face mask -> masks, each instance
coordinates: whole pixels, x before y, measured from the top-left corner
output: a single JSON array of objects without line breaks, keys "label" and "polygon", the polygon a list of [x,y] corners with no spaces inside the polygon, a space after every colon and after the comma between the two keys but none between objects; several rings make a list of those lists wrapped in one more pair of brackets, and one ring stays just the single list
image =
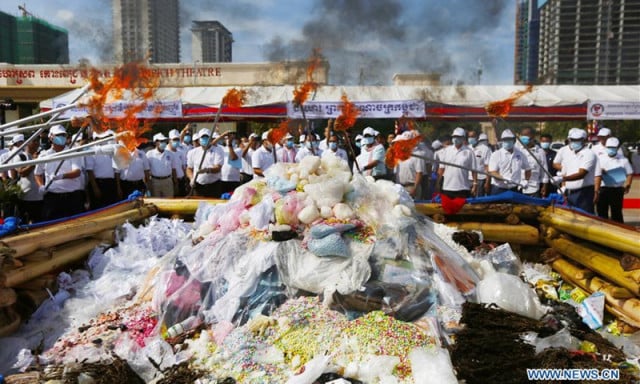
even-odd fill
[{"label": "face mask", "polygon": [[502,144],[502,148],[504,148],[506,150],[512,150],[514,146],[515,143],[512,141],[503,141]]},{"label": "face mask", "polygon": [[198,140],[200,141],[200,145],[206,147],[209,143],[209,138],[207,137],[202,137]]},{"label": "face mask", "polygon": [[520,141],[521,141],[523,145],[527,146],[530,142],[530,138],[527,136],[520,136]]},{"label": "face mask", "polygon": [[189,135],[185,135],[183,139],[186,144],[190,144],[192,140],[192,137]]},{"label": "face mask", "polygon": [[238,141],[234,139],[233,141],[232,139],[232,147],[237,147],[238,145]]},{"label": "face mask", "polygon": [[335,142],[330,142],[329,144],[329,148],[334,151],[337,149],[337,143]]},{"label": "face mask", "polygon": [[312,144],[311,142],[307,142],[306,141],[305,146],[307,149],[311,149],[312,148]]},{"label": "face mask", "polygon": [[289,140],[287,141],[286,142],[286,147],[290,149],[293,148],[294,142],[290,140]]},{"label": "face mask", "polygon": [[546,142],[541,142],[540,145],[542,149],[546,149],[545,150],[550,148],[550,144],[552,143]]},{"label": "face mask", "polygon": [[174,140],[172,141],[171,142],[171,147],[174,148],[174,149],[178,147],[179,143],[179,141],[178,140]]},{"label": "face mask", "polygon": [[317,149],[319,147],[319,143],[317,141],[313,141],[315,142],[312,142],[312,145],[314,149]]},{"label": "face mask", "polygon": [[365,145],[369,145],[373,144],[374,140],[374,138],[372,137],[365,137],[362,139],[362,143]]},{"label": "face mask", "polygon": [[477,143],[478,142],[476,138],[469,138],[468,141],[470,145],[475,146]]},{"label": "face mask", "polygon": [[168,143],[164,142],[160,142],[159,147],[160,150],[163,151],[166,149]]},{"label": "face mask", "polygon": [[570,148],[575,151],[579,150],[583,147],[583,143],[578,141],[576,142],[570,142]]},{"label": "face mask", "polygon": [[267,141],[266,141],[264,143],[266,148],[270,150],[274,147],[272,145],[271,142]]},{"label": "face mask", "polygon": [[356,141],[355,144],[355,145],[357,148],[361,148],[361,144],[362,145],[360,141]]},{"label": "face mask", "polygon": [[455,146],[459,146],[463,144],[463,139],[461,138],[457,138],[457,137],[452,139],[452,142]]},{"label": "face mask", "polygon": [[608,156],[613,157],[617,155],[617,148],[607,148],[607,152]]},{"label": "face mask", "polygon": [[66,137],[64,136],[54,136],[53,140],[53,144],[60,146],[65,146],[66,144]]}]

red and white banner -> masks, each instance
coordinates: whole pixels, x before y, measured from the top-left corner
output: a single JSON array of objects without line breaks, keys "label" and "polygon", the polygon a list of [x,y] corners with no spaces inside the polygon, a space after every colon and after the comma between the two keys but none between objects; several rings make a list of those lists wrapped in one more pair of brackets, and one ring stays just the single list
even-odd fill
[{"label": "red and white banner", "polygon": [[640,120],[640,101],[617,101],[613,102],[609,101],[595,101],[589,100],[587,111],[587,120]]},{"label": "red and white banner", "polygon": [[[153,101],[145,103],[144,109],[134,115],[138,118],[143,119],[174,118],[179,118],[183,116],[182,109],[182,103],[179,101]],[[136,105],[132,102],[120,101],[104,105],[104,113],[106,117],[116,119],[125,117],[125,112],[130,108]],[[87,107],[77,107],[64,111],[60,116],[61,118],[82,117],[87,116],[89,112]],[[54,109],[65,106],[65,102],[58,102],[54,99],[52,104]]]},{"label": "red and white banner", "polygon": [[[412,118],[425,118],[425,104],[423,100],[399,100],[397,101],[371,101],[365,102],[355,101],[353,102],[360,112],[357,118],[399,118],[403,117]],[[340,107],[343,102],[324,102],[308,101],[303,104],[304,110],[304,117],[300,106],[290,102],[287,103],[287,116],[294,119],[300,119],[304,118],[311,119],[325,119],[338,117],[341,113]]]}]

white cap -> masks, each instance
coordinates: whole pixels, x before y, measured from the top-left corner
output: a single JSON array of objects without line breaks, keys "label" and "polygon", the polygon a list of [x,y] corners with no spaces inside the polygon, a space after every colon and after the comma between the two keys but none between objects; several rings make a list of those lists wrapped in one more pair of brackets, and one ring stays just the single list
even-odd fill
[{"label": "white cap", "polygon": [[505,129],[502,133],[501,135],[501,139],[507,139],[511,138],[515,139],[515,136],[513,132],[509,129]]},{"label": "white cap", "polygon": [[55,136],[61,134],[65,134],[67,133],[65,128],[61,125],[55,125],[50,128],[49,134]]},{"label": "white cap", "polygon": [[263,141],[268,139],[268,131],[264,131],[266,132],[263,132],[261,137]]},{"label": "white cap", "polygon": [[178,130],[176,129],[172,129],[174,130],[169,131],[169,139],[173,139],[180,138],[180,134]]},{"label": "white cap", "polygon": [[153,141],[164,141],[169,139],[162,133],[158,133],[153,136]]},{"label": "white cap", "polygon": [[466,133],[464,129],[460,127],[456,127],[458,128],[455,128],[452,134],[452,136],[463,137],[467,136],[466,135]]},{"label": "white cap", "polygon": [[606,147],[615,147],[615,148],[619,147],[620,144],[618,139],[614,137],[611,137],[606,140],[605,148]]},{"label": "white cap", "polygon": [[369,135],[374,136],[374,137],[378,135],[378,131],[370,127],[366,127],[363,131],[362,135]]},{"label": "white cap", "polygon": [[106,138],[106,137],[115,135],[114,131],[112,130],[106,130],[102,132],[93,132],[92,138],[97,139]]},{"label": "white cap", "polygon": [[288,132],[284,139],[286,140],[291,139],[292,139],[295,137],[289,133]]},{"label": "white cap", "polygon": [[392,141],[392,142],[403,141],[409,140],[413,138],[414,136],[410,131],[406,131],[396,136]]},{"label": "white cap", "polygon": [[443,144],[438,140],[434,140],[431,145],[434,150],[435,150],[439,149],[443,147]]},{"label": "white cap", "polygon": [[257,134],[253,133],[251,133],[248,138],[250,139],[253,138],[257,138],[258,136]]},{"label": "white cap", "polygon": [[299,143],[303,143],[306,139],[306,135],[305,134],[301,134],[299,137]]},{"label": "white cap", "polygon": [[478,141],[484,141],[482,140],[488,141],[488,137],[485,133],[481,133],[478,137]]},{"label": "white cap", "polygon": [[210,130],[206,128],[203,128],[198,131],[198,137],[201,138],[204,136],[207,136],[211,137],[211,132]]},{"label": "white cap", "polygon": [[572,128],[569,132],[568,138],[576,140],[585,139],[587,138],[587,134],[585,130],[577,128]]},{"label": "white cap", "polygon": [[597,134],[598,137],[602,137],[611,136],[612,133],[610,129],[605,127],[601,127],[603,128],[600,128]]},{"label": "white cap", "polygon": [[14,145],[20,142],[24,142],[24,135],[22,134],[18,134],[14,136],[13,137],[11,141],[11,145]]},{"label": "white cap", "polygon": [[315,136],[317,142],[318,141],[320,140],[320,136],[317,134],[313,135]]},{"label": "white cap", "polygon": [[364,137],[360,134],[358,134],[355,138],[354,140],[357,141],[362,139]]}]

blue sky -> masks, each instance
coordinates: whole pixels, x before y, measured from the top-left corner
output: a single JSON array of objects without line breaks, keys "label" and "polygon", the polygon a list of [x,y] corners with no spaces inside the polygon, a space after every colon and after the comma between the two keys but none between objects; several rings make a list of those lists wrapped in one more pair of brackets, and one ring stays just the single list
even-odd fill
[{"label": "blue sky", "polygon": [[[233,62],[258,62],[276,60],[306,60],[314,47],[319,47],[331,65],[330,82],[334,84],[391,84],[393,73],[442,72],[444,83],[487,84],[511,84],[513,80],[513,67],[515,0],[236,0],[182,0],[180,4],[181,36],[181,61],[191,62],[191,37],[189,29],[193,20],[219,20],[233,33]],[[95,64],[110,62],[111,30],[111,0],[2,0],[0,10],[15,15],[19,14],[18,5],[26,4],[26,8],[34,15],[69,30],[70,56],[72,64],[85,57]]]}]

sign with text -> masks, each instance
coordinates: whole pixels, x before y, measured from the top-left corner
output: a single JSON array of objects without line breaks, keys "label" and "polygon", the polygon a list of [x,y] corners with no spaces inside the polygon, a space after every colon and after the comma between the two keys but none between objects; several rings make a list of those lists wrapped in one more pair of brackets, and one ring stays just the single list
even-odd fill
[{"label": "sign with text", "polygon": [[621,101],[623,102],[593,101],[588,101],[587,116],[588,120],[636,120],[640,119],[640,101]]},{"label": "sign with text", "polygon": [[[353,102],[360,112],[358,118],[399,118],[403,117],[412,118],[425,118],[425,103],[421,100],[402,100],[400,101],[383,101]],[[296,119],[306,118],[309,119],[325,119],[338,117],[341,113],[340,107],[342,102],[322,102],[308,101],[303,104],[304,110],[304,117],[300,106],[290,102],[287,103],[287,111],[288,117]]]},{"label": "sign with text", "polygon": [[[170,118],[178,118],[182,117],[182,105],[180,101],[153,101],[145,104],[143,110],[135,114],[136,118],[145,119]],[[115,119],[124,118],[126,110],[136,105],[132,102],[120,101],[104,105],[104,112],[107,117]],[[79,106],[62,112],[60,118],[83,117],[89,114],[88,108]],[[57,101],[53,99],[53,109],[65,106],[66,103]]]}]

